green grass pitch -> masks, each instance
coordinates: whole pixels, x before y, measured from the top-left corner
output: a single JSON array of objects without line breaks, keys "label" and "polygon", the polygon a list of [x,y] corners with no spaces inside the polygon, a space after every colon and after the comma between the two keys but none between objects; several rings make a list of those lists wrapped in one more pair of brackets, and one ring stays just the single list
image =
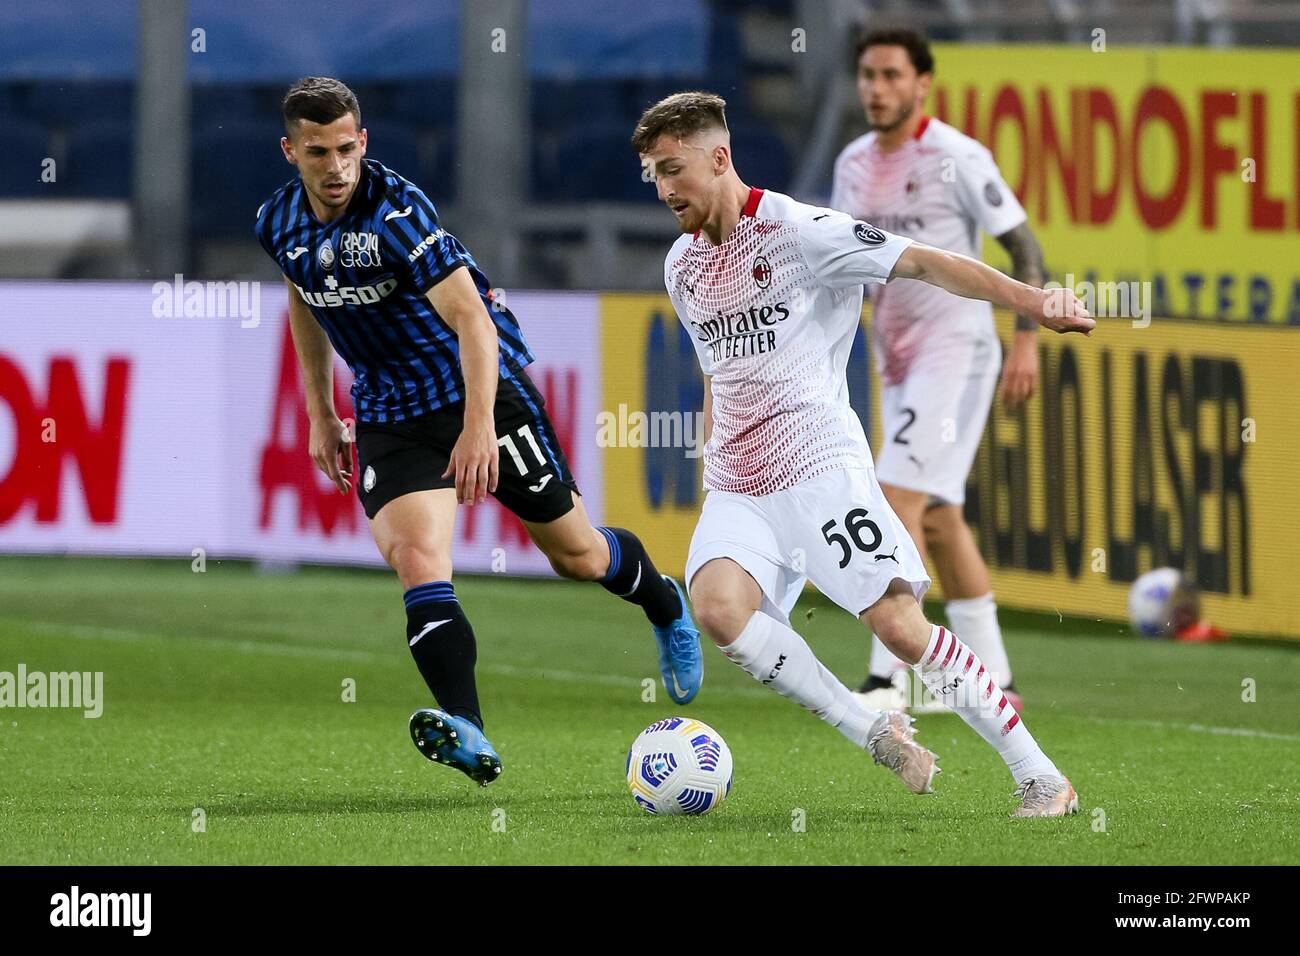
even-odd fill
[{"label": "green grass pitch", "polygon": [[[590,584],[486,577],[458,578],[458,592],[478,634],[480,687],[489,733],[506,762],[502,776],[487,789],[420,757],[407,737],[406,718],[430,699],[406,648],[400,591],[391,574],[332,568],[266,575],[245,564],[209,562],[206,573],[193,573],[189,562],[0,558],[0,671],[103,671],[105,706],[99,720],[68,710],[0,709],[0,864],[538,864],[542,863],[677,864],[1217,864],[1294,863],[1300,851],[1300,648],[1264,641],[1192,647],[1121,636],[1117,625],[1018,617],[1005,625],[1027,723],[1079,790],[1081,813],[1067,820],[1012,821],[1012,780],[994,753],[954,716],[921,717],[921,740],[943,757],[937,795],[918,797],[815,717],[757,685],[708,645],[702,695],[681,709],[659,687],[652,636],[639,613]],[[676,712],[700,718],[721,731],[735,755],[735,785],[726,804],[702,818],[654,818],[635,808],[622,778],[627,747],[645,724]],[[858,680],[867,660],[867,635],[849,617],[810,593],[796,612],[796,623],[826,664],[849,683]],[[654,677],[659,701],[642,702],[642,680]],[[1255,681],[1256,702],[1243,702],[1244,679]],[[346,679],[355,680],[356,702],[343,701]]]}]

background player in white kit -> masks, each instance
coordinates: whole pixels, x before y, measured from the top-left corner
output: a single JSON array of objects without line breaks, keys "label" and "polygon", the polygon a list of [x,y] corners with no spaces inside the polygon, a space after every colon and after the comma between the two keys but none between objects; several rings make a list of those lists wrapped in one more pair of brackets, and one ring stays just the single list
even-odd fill
[{"label": "background player in white kit", "polygon": [[936,768],[934,755],[914,741],[909,717],[866,707],[820,663],[787,618],[807,577],[832,600],[868,625],[896,655],[915,666],[924,683],[1000,753],[1017,782],[1018,816],[1060,816],[1078,809],[1075,790],[1038,745],[976,655],[951,632],[926,622],[919,601],[930,583],[917,549],[879,489],[861,423],[848,405],[846,362],[860,317],[863,284],[900,276],[930,281],[967,296],[988,299],[1032,316],[1057,331],[1089,331],[1094,323],[1068,289],[1048,293],[1016,281],[970,258],[917,244],[841,214],[744,185],[733,166],[722,98],[708,93],[678,93],[649,108],[639,122],[631,141],[682,231],[665,262],[665,283],[680,319],[691,334],[705,377],[704,505],[687,560],[687,579],[698,622],[727,656],[758,681],[806,707],[895,772],[916,793],[930,792]]},{"label": "background player in white kit", "polygon": [[[990,303],[961,297],[927,282],[902,279],[873,289],[872,341],[881,382],[882,447],[877,450],[877,477],[888,500],[920,549],[933,560],[945,598],[948,621],[995,675],[1018,711],[1020,704],[1000,629],[988,568],[963,515],[966,484],[981,438],[1002,366],[1001,400],[1012,411],[1033,393],[1038,378],[1037,325],[1032,316],[1017,313],[1013,345],[1003,365]],[[900,27],[864,32],[856,47],[857,88],[871,131],[851,142],[836,160],[831,207],[931,246],[980,258],[982,230],[994,235],[1010,254],[1014,278],[1038,287],[1046,279],[1042,253],[1021,206],[985,146],[922,111],[933,77],[934,61],[924,36]],[[903,707],[911,700],[905,665],[877,639],[872,642],[870,674],[859,690],[871,707]],[[913,712],[946,708],[918,703]]]}]

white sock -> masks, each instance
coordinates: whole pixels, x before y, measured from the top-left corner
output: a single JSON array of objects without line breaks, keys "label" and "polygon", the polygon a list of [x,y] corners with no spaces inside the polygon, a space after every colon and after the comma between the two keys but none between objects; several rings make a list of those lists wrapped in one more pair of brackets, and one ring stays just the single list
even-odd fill
[{"label": "white sock", "polygon": [[1059,774],[1057,768],[1041,749],[978,656],[952,632],[938,626],[932,626],[930,639],[916,668],[926,686],[940,702],[950,707],[1003,757],[1018,784],[1028,777]]},{"label": "white sock", "polygon": [[863,706],[847,687],[821,664],[805,641],[791,628],[760,611],[756,611],[733,644],[720,648],[724,654],[758,681],[810,710],[860,747],[866,748],[870,729],[882,712]]},{"label": "white sock", "polygon": [[892,653],[873,632],[872,640],[869,672],[871,676],[890,680],[898,671],[907,669],[908,665]]},{"label": "white sock", "polygon": [[997,616],[997,607],[991,592],[981,597],[948,601],[945,608],[948,620],[952,628],[983,662],[999,686],[1006,687],[1012,683],[1012,673]]}]

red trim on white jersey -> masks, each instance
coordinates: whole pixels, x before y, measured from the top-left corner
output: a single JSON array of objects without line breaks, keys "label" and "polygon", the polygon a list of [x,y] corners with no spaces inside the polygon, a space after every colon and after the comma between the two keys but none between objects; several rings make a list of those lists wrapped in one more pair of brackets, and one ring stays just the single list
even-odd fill
[{"label": "red trim on white jersey", "polygon": [[[757,209],[765,190],[751,187],[750,193],[745,205],[742,210],[741,217],[752,217],[756,215]],[[696,230],[692,239],[698,239],[702,231]]]},{"label": "red trim on white jersey", "polygon": [[925,131],[930,122],[931,118],[929,115],[923,115],[917,129],[912,138],[919,140]]}]

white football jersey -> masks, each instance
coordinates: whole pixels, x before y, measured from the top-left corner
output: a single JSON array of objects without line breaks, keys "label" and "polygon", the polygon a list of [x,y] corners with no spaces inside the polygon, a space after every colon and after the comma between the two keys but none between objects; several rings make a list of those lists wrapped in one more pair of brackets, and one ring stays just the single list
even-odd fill
[{"label": "white football jersey", "polygon": [[[892,152],[881,151],[874,131],[854,140],[838,156],[834,170],[832,207],[929,246],[981,259],[982,229],[997,237],[1026,221],[1026,213],[1004,181],[988,149],[944,122],[925,116],[914,138]],[[897,280],[874,294],[872,315],[874,352],[885,384],[901,383],[922,349],[944,349],[958,340],[994,336],[991,306],[987,302],[962,298],[934,285],[917,280]]]},{"label": "white football jersey", "polygon": [[873,467],[870,451],[860,422],[849,403],[845,369],[860,318],[864,283],[885,282],[909,241],[835,211],[803,204],[779,193],[754,189],[733,234],[717,247],[700,233],[680,236],[665,261],[665,284],[678,316],[692,338],[703,372],[711,378],[714,427],[704,451],[704,487],[753,496],[774,493],[835,469]]}]

